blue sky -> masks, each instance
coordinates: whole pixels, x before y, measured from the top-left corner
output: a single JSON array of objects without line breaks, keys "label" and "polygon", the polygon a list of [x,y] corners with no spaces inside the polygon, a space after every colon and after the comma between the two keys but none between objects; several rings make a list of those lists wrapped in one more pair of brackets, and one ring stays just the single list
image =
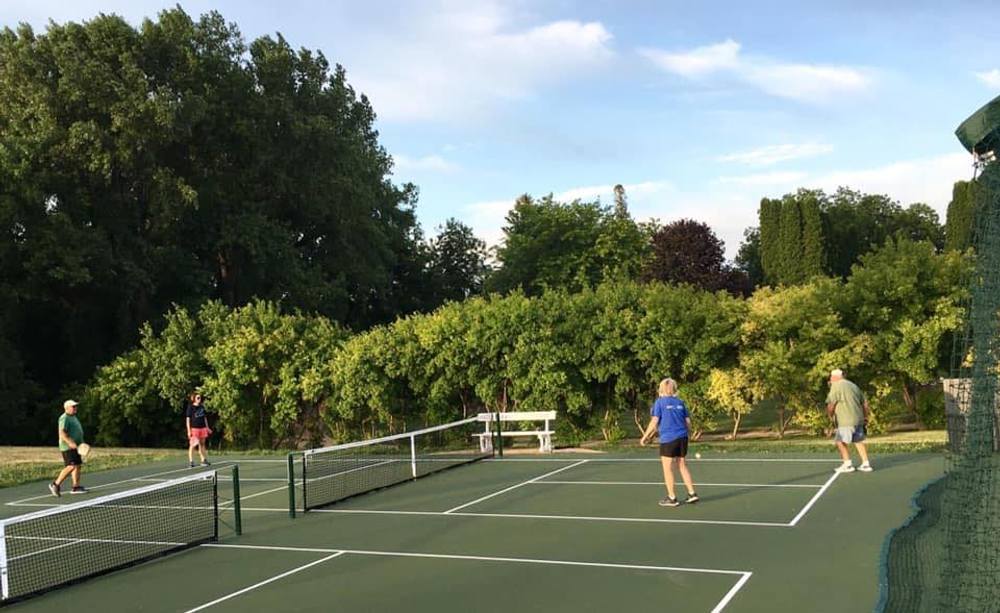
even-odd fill
[{"label": "blue sky", "polygon": [[[192,16],[217,9],[249,39],[280,31],[293,46],[317,49],[347,69],[349,82],[372,99],[383,144],[396,160],[395,179],[419,185],[418,216],[428,236],[448,217],[460,218],[491,243],[499,241],[506,212],[520,193],[610,201],[613,184],[625,184],[633,216],[668,221],[686,216],[710,223],[734,256],[744,228],[755,224],[758,200],[808,186],[834,190],[838,185],[887,194],[905,204],[920,201],[936,207],[943,219],[953,181],[971,177],[971,161],[952,135],[957,124],[1000,91],[1000,7],[987,2],[693,2],[602,0],[343,2],[225,0],[181,3]],[[11,26],[23,20],[42,30],[48,21],[82,21],[101,12],[119,14],[134,23],[174,4],[152,0],[36,0],[29,2],[0,2],[0,23]]]}]

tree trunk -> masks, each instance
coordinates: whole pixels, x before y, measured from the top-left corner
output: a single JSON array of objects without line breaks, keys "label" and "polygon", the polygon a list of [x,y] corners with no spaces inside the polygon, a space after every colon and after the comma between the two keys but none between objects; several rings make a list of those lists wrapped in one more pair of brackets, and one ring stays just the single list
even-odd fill
[{"label": "tree trunk", "polygon": [[904,382],[902,386],[903,396],[904,402],[915,419],[918,430],[926,430],[926,426],[920,416],[916,409],[916,390],[911,390],[910,385]]},{"label": "tree trunk", "polygon": [[742,418],[742,414],[737,412],[733,412],[734,424],[733,430],[731,436],[731,440],[736,440]]}]

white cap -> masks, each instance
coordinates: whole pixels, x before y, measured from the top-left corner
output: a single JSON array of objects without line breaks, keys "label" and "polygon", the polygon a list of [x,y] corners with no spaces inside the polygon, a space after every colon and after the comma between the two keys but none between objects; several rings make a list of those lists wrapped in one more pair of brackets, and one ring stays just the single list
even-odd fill
[{"label": "white cap", "polygon": [[843,370],[838,368],[839,369],[833,369],[830,374],[831,377],[843,377]]},{"label": "white cap", "polygon": [[64,410],[68,408],[78,406],[79,403],[77,401],[70,399],[71,400],[66,400],[63,405],[64,409]]}]

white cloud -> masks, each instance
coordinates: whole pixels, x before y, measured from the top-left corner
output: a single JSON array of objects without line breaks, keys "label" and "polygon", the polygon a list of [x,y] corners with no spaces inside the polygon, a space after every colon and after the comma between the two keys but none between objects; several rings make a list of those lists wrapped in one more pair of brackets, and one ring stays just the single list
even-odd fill
[{"label": "white cloud", "polygon": [[817,156],[833,151],[833,147],[829,144],[811,143],[786,144],[766,146],[747,151],[730,154],[718,157],[715,161],[739,163],[754,166],[767,166],[780,162]]},{"label": "white cloud", "polygon": [[788,172],[777,172],[763,173],[739,176],[725,176],[718,179],[718,183],[748,187],[773,186],[786,186],[795,184],[802,181],[807,175],[805,172],[786,171]]},{"label": "white cloud", "polygon": [[740,44],[728,38],[725,42],[680,52],[671,52],[647,48],[638,49],[638,53],[662,70],[688,78],[703,78],[715,73],[724,73],[730,77],[748,84],[770,95],[807,102],[827,102],[839,95],[859,94],[870,86],[872,79],[863,69],[845,66],[780,62],[766,57],[742,55]]},{"label": "white cloud", "polygon": [[456,172],[460,168],[457,164],[450,162],[438,155],[431,155],[415,158],[398,154],[393,156],[395,167],[397,171],[411,172],[419,172],[424,171],[446,173]]},{"label": "white cloud", "polygon": [[681,53],[671,53],[651,48],[642,48],[638,50],[641,55],[649,59],[664,70],[691,78],[703,76],[710,73],[725,69],[736,69],[739,65],[739,58],[740,44],[729,39],[722,43],[696,48],[690,51]]},{"label": "white cloud", "polygon": [[868,87],[870,80],[864,73],[857,69],[849,67],[799,64],[768,64],[745,66],[741,77],[768,94],[806,102],[827,101],[836,96],[860,93]]},{"label": "white cloud", "polygon": [[[445,2],[436,8],[408,15],[403,34],[375,21],[372,26],[376,40],[364,52],[343,49],[352,84],[371,99],[381,118],[390,121],[446,121],[482,116],[505,102],[529,98],[545,88],[585,75],[605,67],[614,54],[610,46],[613,37],[602,23],[562,20],[533,25],[524,25],[508,6],[490,2],[472,4]],[[379,49],[379,53],[369,53],[373,46]]]},{"label": "white cloud", "polygon": [[973,73],[977,79],[989,87],[995,89],[1000,89],[1000,69],[995,68],[989,71]]},{"label": "white cloud", "polygon": [[[566,202],[577,200],[594,200],[599,198],[605,203],[613,202],[614,194],[614,184],[573,188],[554,195],[555,200]],[[628,199],[642,198],[669,189],[669,184],[661,181],[648,181],[646,182],[622,185]]]},{"label": "white cloud", "polygon": [[948,202],[951,198],[953,183],[958,180],[967,180],[972,178],[972,157],[966,153],[952,153],[929,158],[901,161],[872,169],[835,171],[814,176],[802,183],[804,187],[815,187],[830,191],[840,186],[845,186],[865,192],[887,194],[905,206],[915,202],[924,202],[935,208],[944,221]]}]

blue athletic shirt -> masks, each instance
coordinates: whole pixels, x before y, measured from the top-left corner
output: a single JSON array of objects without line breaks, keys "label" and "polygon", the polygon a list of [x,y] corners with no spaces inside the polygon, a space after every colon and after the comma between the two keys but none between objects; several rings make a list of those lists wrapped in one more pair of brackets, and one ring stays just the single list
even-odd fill
[{"label": "blue athletic shirt", "polygon": [[685,404],[681,399],[675,396],[663,396],[657,398],[651,409],[651,415],[659,418],[658,426],[661,444],[670,442],[674,440],[688,436],[686,420],[689,414]]}]

